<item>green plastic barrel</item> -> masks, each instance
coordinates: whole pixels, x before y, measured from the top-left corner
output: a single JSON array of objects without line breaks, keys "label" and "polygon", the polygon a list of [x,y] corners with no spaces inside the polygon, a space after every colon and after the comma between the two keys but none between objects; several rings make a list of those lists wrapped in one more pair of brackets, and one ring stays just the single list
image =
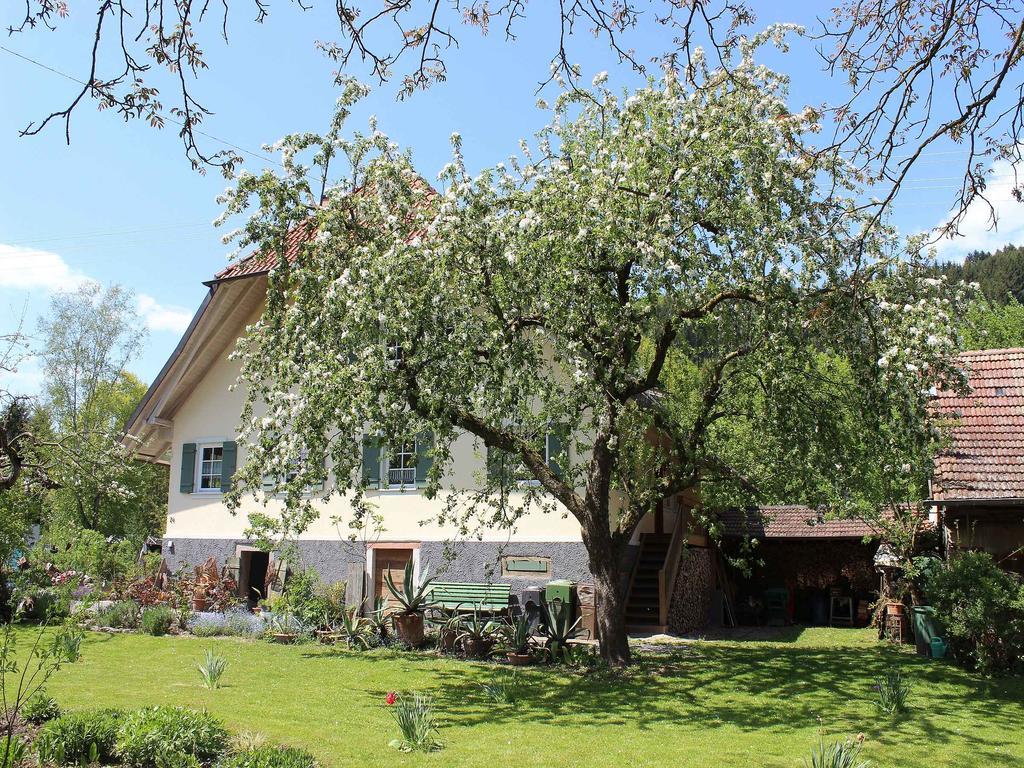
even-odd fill
[{"label": "green plastic barrel", "polygon": [[918,654],[924,656],[932,655],[932,640],[937,637],[941,637],[942,631],[940,626],[934,617],[934,609],[930,606],[914,606],[911,611],[913,631],[915,638],[915,647]]}]

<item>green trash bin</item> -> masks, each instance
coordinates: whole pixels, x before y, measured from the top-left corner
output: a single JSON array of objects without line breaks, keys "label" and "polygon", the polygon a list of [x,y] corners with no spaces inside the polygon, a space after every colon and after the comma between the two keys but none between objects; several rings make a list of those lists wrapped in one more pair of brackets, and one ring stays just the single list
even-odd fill
[{"label": "green trash bin", "polygon": [[576,586],[575,582],[568,580],[557,580],[546,583],[545,587],[544,598],[546,603],[550,603],[556,600],[559,600],[570,607],[572,617],[575,616],[575,601]]},{"label": "green trash bin", "polygon": [[918,654],[924,656],[931,656],[933,647],[932,642],[934,638],[941,637],[943,633],[938,623],[934,617],[934,609],[930,606],[914,606],[911,611],[912,617],[912,625],[915,638],[915,647]]}]

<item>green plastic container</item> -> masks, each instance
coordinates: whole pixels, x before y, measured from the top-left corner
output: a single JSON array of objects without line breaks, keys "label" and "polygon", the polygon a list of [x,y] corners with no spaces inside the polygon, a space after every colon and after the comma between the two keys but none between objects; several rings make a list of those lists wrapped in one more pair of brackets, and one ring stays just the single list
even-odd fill
[{"label": "green plastic container", "polygon": [[932,640],[941,637],[943,633],[941,627],[934,617],[934,609],[930,606],[914,606],[911,610],[913,632],[915,637],[915,647],[918,654],[926,657],[933,654]]},{"label": "green plastic container", "polygon": [[558,600],[570,606],[574,605],[575,582],[568,580],[556,580],[546,583],[544,596],[545,602],[549,603]]},{"label": "green plastic container", "polygon": [[947,645],[942,637],[933,637],[930,642],[931,656],[934,659],[943,659],[947,652]]}]

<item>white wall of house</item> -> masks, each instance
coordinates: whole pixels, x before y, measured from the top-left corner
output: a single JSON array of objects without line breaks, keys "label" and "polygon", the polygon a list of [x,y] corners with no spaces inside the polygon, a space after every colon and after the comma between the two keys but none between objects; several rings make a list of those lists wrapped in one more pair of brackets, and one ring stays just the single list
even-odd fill
[{"label": "white wall of house", "polygon": [[[219,491],[200,491],[197,483],[194,493],[181,493],[180,482],[183,443],[216,443],[235,439],[245,396],[241,388],[230,391],[239,374],[239,363],[227,359],[227,353],[214,364],[173,417],[167,538],[243,539],[250,511],[272,512],[282,504],[274,499],[266,508],[254,497],[245,500],[239,512],[233,515],[226,509]],[[382,530],[367,533],[368,537],[382,541],[436,541],[459,538],[456,529],[438,526],[435,521],[444,504],[444,493],[432,500],[426,499],[417,489],[402,491],[371,491],[368,495],[383,518]],[[495,529],[482,532],[484,541],[580,542],[580,525],[568,514],[534,512],[519,521],[514,531]],[[451,489],[473,488],[479,481],[485,469],[485,452],[482,445],[467,433],[458,439],[454,448],[454,460],[443,485]],[[319,540],[347,538],[352,532],[347,523],[351,518],[351,508],[348,498],[334,496],[325,502],[317,502],[323,513],[302,538]],[[238,466],[245,462],[244,446],[239,445]],[[334,517],[342,519],[340,526],[331,521]]]}]

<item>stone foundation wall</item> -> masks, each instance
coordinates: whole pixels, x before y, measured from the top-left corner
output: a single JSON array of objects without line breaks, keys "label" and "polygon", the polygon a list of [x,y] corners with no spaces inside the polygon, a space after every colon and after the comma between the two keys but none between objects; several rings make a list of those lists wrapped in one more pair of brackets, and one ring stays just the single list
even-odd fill
[{"label": "stone foundation wall", "polygon": [[[587,554],[583,542],[457,542],[427,541],[420,544],[420,564],[429,566],[429,574],[443,581],[511,583],[513,595],[518,595],[523,588],[557,579],[568,579],[579,582],[590,580]],[[341,540],[302,540],[298,545],[302,568],[315,568],[324,584],[347,580],[352,565],[365,567],[366,559],[365,544]],[[168,539],[164,543],[163,554],[173,572],[183,565],[193,566],[201,564],[213,555],[220,565],[235,554],[236,546],[250,544],[247,540],[219,539]],[[551,558],[551,574],[501,574],[501,558],[506,556],[537,556]]]}]

